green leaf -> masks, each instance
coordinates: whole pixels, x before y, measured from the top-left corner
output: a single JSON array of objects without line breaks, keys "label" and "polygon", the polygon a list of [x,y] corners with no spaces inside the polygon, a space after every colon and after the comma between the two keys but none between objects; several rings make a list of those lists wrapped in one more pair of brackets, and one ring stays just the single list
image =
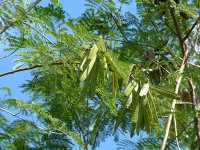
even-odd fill
[{"label": "green leaf", "polygon": [[8,104],[9,107],[12,107],[17,108],[17,101],[19,100],[15,99],[7,99],[3,101],[4,104]]},{"label": "green leaf", "polygon": [[1,89],[0,87],[0,90],[2,90],[7,92],[10,97],[12,93],[11,92],[10,88],[6,87],[2,87]]},{"label": "green leaf", "polygon": [[79,146],[83,147],[84,146],[84,142],[82,141],[81,137],[74,132],[70,131],[68,131],[67,134],[69,134],[79,145]]},{"label": "green leaf", "polygon": [[150,86],[150,90],[156,93],[156,94],[163,95],[169,98],[176,99],[178,99],[179,101],[180,97],[179,95],[169,91],[162,88],[151,85]]},{"label": "green leaf", "polygon": [[50,0],[54,5],[59,6],[60,6],[60,1],[58,0]]},{"label": "green leaf", "polygon": [[102,36],[100,36],[97,42],[97,45],[100,51],[102,52],[106,52],[106,49],[104,41]]},{"label": "green leaf", "polygon": [[118,128],[121,123],[121,122],[123,119],[126,112],[127,107],[125,103],[120,110],[118,112],[117,118],[114,128],[114,134],[116,132]]}]

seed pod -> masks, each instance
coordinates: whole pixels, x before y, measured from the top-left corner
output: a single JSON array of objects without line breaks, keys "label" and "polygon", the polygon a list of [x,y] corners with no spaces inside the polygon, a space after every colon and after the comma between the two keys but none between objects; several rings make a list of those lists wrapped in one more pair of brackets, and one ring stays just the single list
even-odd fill
[{"label": "seed pod", "polygon": [[87,58],[87,55],[83,60],[80,66],[80,70],[83,71],[83,68],[86,62]]},{"label": "seed pod", "polygon": [[83,73],[80,78],[81,83],[82,82],[86,79],[90,72],[96,60],[97,55],[94,55],[93,59],[92,59],[87,67]]},{"label": "seed pod", "polygon": [[131,93],[135,85],[135,82],[133,81],[131,81],[127,86],[125,89],[124,94],[125,96],[129,96]]},{"label": "seed pod", "polygon": [[90,60],[92,60],[95,55],[97,54],[98,50],[98,48],[96,44],[94,44],[89,53],[88,58]]}]

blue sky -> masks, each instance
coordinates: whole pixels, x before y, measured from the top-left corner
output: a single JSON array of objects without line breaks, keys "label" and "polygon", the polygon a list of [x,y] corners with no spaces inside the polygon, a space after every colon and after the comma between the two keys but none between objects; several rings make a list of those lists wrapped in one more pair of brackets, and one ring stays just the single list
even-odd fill
[{"label": "blue sky", "polygon": [[[9,87],[12,91],[12,97],[15,98],[27,100],[31,99],[30,98],[29,96],[21,92],[22,89],[19,88],[20,85],[26,81],[26,80],[31,79],[30,72],[28,71],[24,71],[18,73],[5,76],[0,78],[0,87],[7,86],[5,87]],[[60,0],[65,11],[73,18],[73,17],[77,17],[81,15],[81,13],[83,13],[86,8],[86,6],[84,6],[85,1],[83,0]],[[6,72],[12,70],[13,68],[16,64],[11,61],[14,59],[14,55],[10,57],[5,59],[0,59],[0,73]],[[115,150],[116,148],[116,143],[114,142],[112,137],[111,137],[107,139],[106,140],[106,141],[102,143],[101,144],[99,148],[96,149],[98,150]],[[135,12],[135,2],[133,5],[125,7],[123,7],[124,11],[128,10],[132,12]],[[1,42],[0,45],[0,57],[5,56],[3,55],[9,54],[2,51],[6,47],[4,47]],[[41,3],[41,5],[47,5],[49,1],[50,0],[43,0]],[[120,139],[129,139],[128,133],[127,135],[121,137]],[[12,118],[11,116],[7,115],[8,119]],[[135,140],[138,140],[138,137],[136,137]],[[0,92],[2,98],[2,93],[0,90]],[[78,150],[78,147],[74,149],[76,149]],[[15,112],[15,110],[12,111]]]}]

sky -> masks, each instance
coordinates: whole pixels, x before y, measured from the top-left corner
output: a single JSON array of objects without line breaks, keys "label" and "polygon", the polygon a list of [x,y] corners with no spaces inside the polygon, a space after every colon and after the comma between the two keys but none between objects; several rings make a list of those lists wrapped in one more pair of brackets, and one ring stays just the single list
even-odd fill
[{"label": "sky", "polygon": [[[24,72],[20,72],[2,77],[0,79],[0,88],[6,86],[4,87],[9,87],[12,91],[12,98],[24,99],[25,100],[30,100],[30,97],[26,94],[21,91],[23,90],[18,87],[27,80],[31,79],[30,71],[22,71]],[[86,6],[84,6],[85,2],[85,0],[60,0],[61,3],[65,11],[73,18],[73,17],[77,17],[81,15],[81,13],[83,13],[86,8]],[[14,58],[14,56],[11,56],[11,57],[4,59],[0,59],[0,74],[9,71],[11,71],[16,64],[17,63],[12,62]],[[97,150],[115,150],[116,148],[116,143],[114,142],[112,137],[109,138],[104,141],[106,142],[101,143]],[[135,3],[132,4],[134,5],[123,7],[124,12],[125,11],[130,11],[135,13]],[[0,45],[0,58],[9,53],[2,52],[5,47],[4,47],[1,42]],[[39,4],[42,5],[47,5],[49,1],[50,0],[41,0],[43,1]],[[122,135],[120,139],[130,139],[128,134],[126,135]],[[2,97],[4,93],[3,94],[1,90],[0,92],[0,97]],[[13,118],[7,114],[6,117],[8,117],[8,119]],[[16,110],[12,110],[12,112],[16,113]],[[138,140],[138,137],[135,137],[135,140]],[[77,149],[78,150],[78,147],[76,147],[75,150]]]}]

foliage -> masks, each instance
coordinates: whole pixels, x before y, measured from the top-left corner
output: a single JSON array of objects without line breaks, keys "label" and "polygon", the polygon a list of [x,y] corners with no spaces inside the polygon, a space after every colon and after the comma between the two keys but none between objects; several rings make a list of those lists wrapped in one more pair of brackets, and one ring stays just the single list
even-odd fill
[{"label": "foliage", "polygon": [[[162,116],[171,115],[176,116],[177,124],[173,123],[170,131],[168,148],[174,149],[177,145],[173,138],[177,136],[175,129],[179,132],[186,131],[179,139],[181,148],[194,148],[198,143],[195,132],[199,130],[196,125],[186,127],[194,118],[198,119],[196,106],[184,105],[177,106],[175,112],[170,111],[173,98],[178,102],[189,102],[195,104],[194,93],[199,93],[199,52],[198,47],[199,41],[198,37],[199,33],[199,4],[195,1],[157,1],[137,0],[137,15],[129,11],[125,12],[121,9],[123,5],[130,5],[134,3],[130,0],[120,0],[116,2],[112,0],[86,0],[87,9],[79,18],[72,18],[67,15],[58,0],[52,0],[48,6],[36,6],[29,10],[31,4],[22,0],[15,0],[7,2],[0,4],[1,18],[1,28],[7,28],[1,34],[0,40],[7,45],[6,51],[10,51],[12,55],[16,52],[14,62],[18,63],[13,71],[31,70],[32,78],[21,85],[22,90],[31,95],[31,101],[7,98],[1,100],[0,109],[18,118],[11,123],[1,114],[1,132],[0,137],[1,148],[28,149],[72,149],[71,137],[82,149],[88,149],[90,144],[93,150],[110,135],[117,138],[120,133],[129,133],[131,137],[142,132],[151,135],[135,143],[126,140],[119,144],[119,149],[142,149],[146,147],[154,149],[158,149],[164,135],[164,126],[167,120]],[[19,110],[20,114],[13,114],[5,110],[6,107]],[[28,119],[22,119],[22,117],[36,116],[37,121]],[[184,142],[188,140],[187,135],[192,135],[190,143]],[[193,98],[183,97],[184,93],[189,94]],[[0,88],[7,91],[10,96],[9,88]],[[44,128],[37,126],[38,121]]]}]

